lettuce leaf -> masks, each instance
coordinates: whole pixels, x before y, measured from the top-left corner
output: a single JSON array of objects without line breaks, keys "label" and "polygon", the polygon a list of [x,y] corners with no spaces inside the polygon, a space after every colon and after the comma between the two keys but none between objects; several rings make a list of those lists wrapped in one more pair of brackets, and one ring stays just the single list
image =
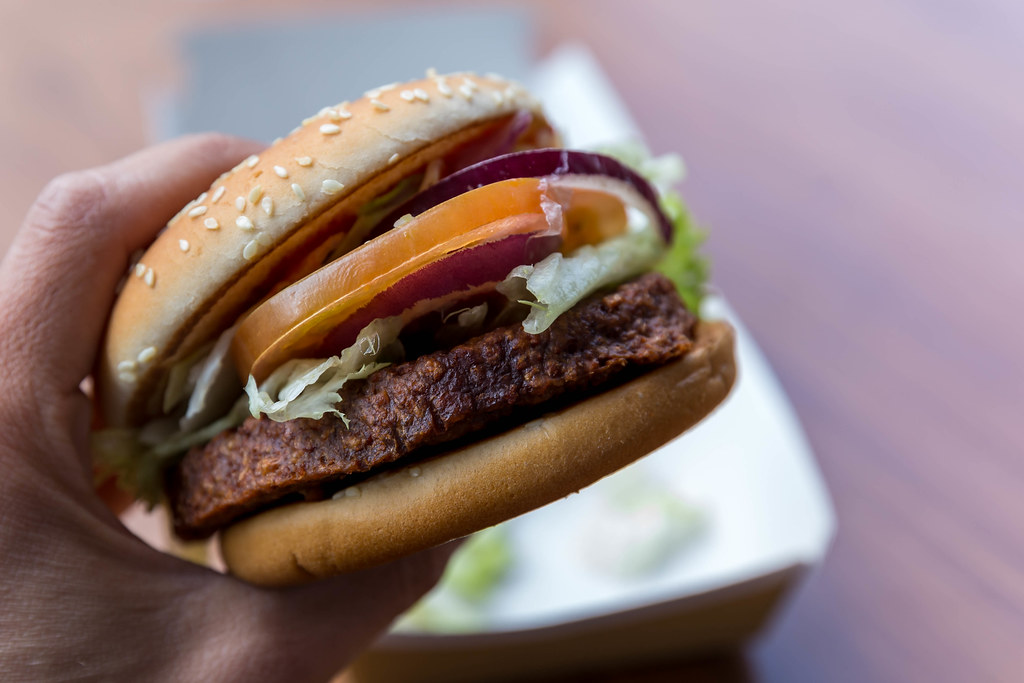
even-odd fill
[{"label": "lettuce leaf", "polygon": [[663,194],[660,199],[661,208],[671,220],[674,230],[673,241],[668,251],[656,266],[657,270],[673,281],[681,297],[691,312],[699,315],[709,274],[709,261],[699,250],[706,238],[706,232],[697,226],[679,194],[672,190]]}]

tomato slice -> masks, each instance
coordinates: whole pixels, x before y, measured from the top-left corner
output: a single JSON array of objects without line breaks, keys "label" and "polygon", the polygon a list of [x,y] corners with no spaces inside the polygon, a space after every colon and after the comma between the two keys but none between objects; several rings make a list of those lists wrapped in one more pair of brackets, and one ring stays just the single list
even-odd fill
[{"label": "tomato slice", "polygon": [[[625,229],[625,210],[617,199],[593,190],[551,191],[543,178],[515,178],[486,185],[449,200],[367,242],[259,304],[238,327],[231,353],[241,377],[251,374],[260,382],[275,368],[291,358],[323,356],[324,347],[340,344],[357,320],[396,314],[413,307],[432,288],[431,296],[441,299],[438,286],[453,291],[481,286],[483,280],[501,280],[512,268],[553,251],[563,241],[573,245],[594,241]],[[543,254],[528,245],[544,245]],[[467,252],[462,258],[451,258],[461,252]]]}]

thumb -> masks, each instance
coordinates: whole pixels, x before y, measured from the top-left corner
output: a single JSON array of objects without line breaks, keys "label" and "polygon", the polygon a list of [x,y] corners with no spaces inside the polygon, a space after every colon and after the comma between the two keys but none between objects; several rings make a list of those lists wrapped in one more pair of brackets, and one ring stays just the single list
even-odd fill
[{"label": "thumb", "polygon": [[131,252],[144,247],[179,208],[206,188],[221,172],[260,147],[255,142],[219,135],[209,134],[182,138],[143,150],[106,166],[61,176],[49,184],[34,204],[0,268],[0,291],[6,293],[0,309],[0,327],[11,349],[19,353],[17,367],[30,368],[36,378],[45,371],[50,387],[62,394],[76,391],[80,381],[91,371],[100,335],[114,297],[117,280],[126,272]]}]

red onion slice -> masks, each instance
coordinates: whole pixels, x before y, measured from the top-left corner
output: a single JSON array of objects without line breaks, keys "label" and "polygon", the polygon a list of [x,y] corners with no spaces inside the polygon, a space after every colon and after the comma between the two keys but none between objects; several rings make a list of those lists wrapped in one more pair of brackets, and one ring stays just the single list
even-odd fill
[{"label": "red onion slice", "polygon": [[491,288],[506,277],[515,266],[537,262],[560,247],[560,235],[529,234],[518,234],[457,251],[406,276],[373,298],[370,303],[347,318],[329,333],[315,354],[336,354],[356,342],[358,333],[373,320],[398,315],[405,315],[410,320],[450,304],[462,293],[469,296]]},{"label": "red onion slice", "polygon": [[404,214],[417,215],[441,203],[473,189],[507,179],[533,177],[587,176],[604,177],[628,186],[636,191],[632,195],[635,201],[645,204],[638,207],[655,220],[667,244],[671,242],[673,233],[671,222],[660,208],[656,191],[641,175],[612,157],[594,153],[563,149],[543,149],[510,153],[483,161],[456,172],[416,195],[382,220],[380,226],[390,227]]}]

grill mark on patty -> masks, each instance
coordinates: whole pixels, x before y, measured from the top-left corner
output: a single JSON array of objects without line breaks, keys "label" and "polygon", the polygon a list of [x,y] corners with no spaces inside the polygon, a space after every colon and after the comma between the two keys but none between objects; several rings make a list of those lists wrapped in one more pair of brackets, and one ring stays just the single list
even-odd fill
[{"label": "grill mark on patty", "polygon": [[252,418],[187,453],[172,477],[169,490],[176,532],[184,538],[200,538],[244,515],[299,495],[343,485],[341,480],[389,465],[415,451],[463,437],[513,413],[564,396],[581,395],[622,376],[625,371],[663,364],[684,355],[691,347],[695,317],[684,308],[670,281],[658,274],[647,274],[608,293],[592,296],[558,318],[549,330],[537,335],[527,334],[519,324],[498,328],[450,349],[382,369],[365,380],[347,383],[341,390],[342,408],[351,422],[347,430],[340,418],[329,415],[320,420],[300,419],[282,423]]}]

